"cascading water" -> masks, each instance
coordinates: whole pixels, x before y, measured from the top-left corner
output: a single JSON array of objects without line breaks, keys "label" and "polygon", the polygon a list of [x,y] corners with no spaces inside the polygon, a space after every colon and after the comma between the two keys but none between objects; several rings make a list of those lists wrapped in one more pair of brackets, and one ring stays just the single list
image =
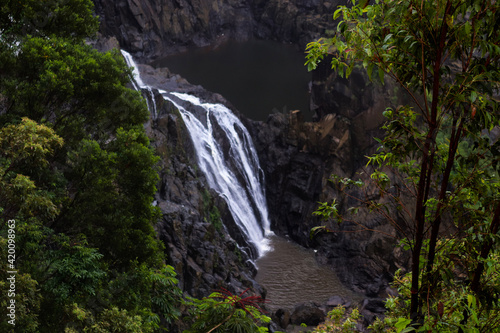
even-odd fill
[{"label": "cascading water", "polygon": [[[176,97],[195,106],[199,106],[205,111],[206,125],[185,108],[181,106],[172,99],[165,96],[169,100],[179,109],[193,141],[197,155],[200,168],[206,176],[210,187],[224,197],[237,224],[248,239],[256,246],[259,256],[267,250],[267,241],[266,237],[270,232],[270,224],[268,218],[267,206],[260,179],[258,175],[260,171],[259,162],[248,131],[237,117],[227,108],[220,104],[203,103],[196,97],[187,94],[171,93]],[[221,144],[215,140],[212,122],[216,122],[225,134],[229,144],[229,153],[230,159],[226,160]],[[231,168],[232,163],[235,167]]]},{"label": "cascading water", "polygon": [[145,84],[140,77],[140,73],[136,64],[132,56],[128,52],[121,50],[121,52],[126,61],[127,65],[132,68],[133,72],[132,72],[134,80],[131,81],[135,89],[139,91],[142,89],[147,89],[151,99],[152,108],[150,105],[149,99],[146,99],[148,105],[148,109],[153,111],[153,116],[155,120],[157,117],[157,112],[155,100],[153,91],[151,87]]},{"label": "cascading water", "polygon": [[[225,199],[235,221],[240,229],[247,238],[256,248],[260,257],[269,249],[267,236],[271,234],[266,201],[262,184],[262,172],[252,140],[246,128],[236,116],[226,107],[220,104],[202,103],[198,97],[186,94],[159,90],[164,99],[171,101],[179,110],[189,132],[195,148],[200,168],[206,176],[209,186],[217,192]],[[139,71],[131,55],[126,52],[121,51],[129,66],[134,68],[133,73],[137,88],[147,89],[152,95],[152,89],[141,80]],[[197,108],[202,110],[202,118],[198,119],[189,108]],[[219,135],[224,135],[220,138],[226,144],[224,145],[216,140],[215,127],[220,128]],[[180,104],[189,105],[189,107],[185,107]]]}]

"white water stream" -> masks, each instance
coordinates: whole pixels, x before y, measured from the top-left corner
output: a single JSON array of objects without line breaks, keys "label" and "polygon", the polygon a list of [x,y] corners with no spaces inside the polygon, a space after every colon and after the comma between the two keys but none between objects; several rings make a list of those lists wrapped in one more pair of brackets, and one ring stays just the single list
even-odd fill
[{"label": "white water stream", "polygon": [[133,79],[131,81],[135,89],[139,91],[142,89],[145,89],[149,91],[152,106],[151,107],[149,99],[146,99],[148,105],[148,109],[153,111],[153,116],[155,120],[157,117],[157,112],[155,100],[154,95],[152,88],[144,83],[141,78],[139,70],[132,56],[128,52],[121,50],[121,52],[126,61],[127,65],[132,68]]},{"label": "white water stream", "polygon": [[[197,97],[188,94],[158,90],[165,99],[171,101],[179,110],[189,132],[195,148],[200,169],[205,175],[210,186],[225,199],[236,223],[246,237],[257,249],[259,257],[269,250],[268,237],[271,233],[266,201],[263,184],[262,172],[253,142],[248,131],[238,118],[226,107],[221,104],[204,103]],[[124,51],[121,51],[129,66],[133,67],[134,87],[148,90],[152,97],[154,117],[157,117],[152,88],[142,81],[136,64],[131,55]],[[224,145],[217,141],[214,126],[220,128],[225,136],[222,140],[229,144]],[[198,119],[189,108],[200,108],[204,110],[203,119]]]}]

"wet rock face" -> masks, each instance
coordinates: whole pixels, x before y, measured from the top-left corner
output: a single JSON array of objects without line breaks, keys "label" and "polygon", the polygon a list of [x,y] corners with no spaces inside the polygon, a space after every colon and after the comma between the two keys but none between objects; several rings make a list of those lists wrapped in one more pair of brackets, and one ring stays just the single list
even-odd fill
[{"label": "wet rock face", "polygon": [[[329,179],[332,174],[342,177],[360,178],[368,184],[370,171],[363,168],[366,163],[360,163],[358,141],[353,136],[353,120],[339,114],[328,114],[316,123],[305,123],[300,121],[300,113],[294,112],[287,114],[278,113],[269,116],[267,122],[251,122],[253,136],[266,177],[266,188],[272,227],[277,234],[289,237],[301,245],[317,249],[317,258],[320,263],[330,266],[336,272],[343,283],[351,289],[371,297],[382,297],[395,270],[404,266],[409,257],[395,247],[396,229],[392,222],[375,213],[370,213],[368,209],[360,207],[358,215],[340,223],[329,221],[326,227],[335,232],[323,233],[311,237],[311,228],[325,223],[312,214],[319,207],[318,202],[337,202],[340,213],[344,215],[348,214],[347,208],[360,205],[357,201],[345,196],[341,192]],[[367,185],[363,188],[350,194],[358,197],[371,192],[376,195],[375,189]],[[354,221],[361,222],[368,230],[362,230]],[[394,210],[395,221],[398,221],[398,213]],[[383,202],[383,198],[372,197]]]},{"label": "wet rock face", "polygon": [[249,15],[248,5],[242,1],[166,0],[94,0],[96,11],[102,22],[101,31],[106,35],[117,37],[122,47],[137,55],[141,55],[145,57],[154,57],[168,52],[170,48],[178,50],[178,46],[192,45],[199,46],[205,46],[226,34],[241,38],[248,37],[248,31],[252,31],[251,25],[252,21]]},{"label": "wet rock face", "polygon": [[203,46],[214,45],[227,39],[246,40],[253,37],[278,40],[284,42],[298,43],[302,46],[316,38],[326,30],[332,28],[332,15],[338,4],[344,4],[346,0],[255,0],[216,0],[212,1],[198,0],[94,0],[96,12],[101,20],[101,32],[106,36],[115,36],[123,47],[138,57],[153,59],[160,56],[177,52],[188,46]]},{"label": "wet rock face", "polygon": [[319,222],[312,214],[317,207],[317,202],[322,198],[327,184],[327,180],[332,172],[342,175],[347,175],[350,171],[351,149],[349,137],[349,125],[342,119],[332,115],[316,123],[305,123],[300,120],[300,112],[286,114],[278,113],[270,115],[266,123],[258,122],[251,122],[254,141],[259,154],[260,161],[266,177],[266,191],[273,230],[281,235],[290,237],[301,245],[308,246],[312,245],[309,237],[310,229]]},{"label": "wet rock face", "polygon": [[[223,287],[235,293],[240,293],[247,288],[258,294],[265,295],[265,291],[252,279],[256,272],[248,256],[249,251],[244,250],[245,240],[239,237],[240,233],[223,199],[209,188],[201,171],[197,170],[194,149],[179,112],[172,103],[164,100],[157,91],[153,102],[150,93],[144,94],[150,104],[155,102],[158,116],[152,118],[145,126],[151,140],[153,147],[161,158],[160,180],[156,197],[156,203],[162,211],[163,217],[156,227],[157,233],[165,245],[168,263],[174,267],[178,275],[180,287],[192,297],[207,297],[213,290]],[[164,70],[156,70],[144,65],[140,65],[143,81],[150,84],[154,83],[160,88],[194,93],[205,94],[207,99],[215,101],[223,101],[220,96],[203,91],[201,87],[193,86]]]},{"label": "wet rock face", "polygon": [[311,96],[311,109],[314,121],[319,121],[328,115],[334,114],[348,120],[350,124],[351,136],[353,143],[353,152],[358,158],[357,167],[366,162],[363,158],[369,153],[376,144],[374,137],[383,138],[384,133],[380,128],[386,119],[382,115],[383,111],[389,107],[395,109],[400,105],[412,105],[413,101],[402,90],[396,82],[386,77],[383,85],[376,74],[370,79],[365,70],[355,69],[348,79],[340,77],[331,67],[331,57],[326,57],[312,73]]}]

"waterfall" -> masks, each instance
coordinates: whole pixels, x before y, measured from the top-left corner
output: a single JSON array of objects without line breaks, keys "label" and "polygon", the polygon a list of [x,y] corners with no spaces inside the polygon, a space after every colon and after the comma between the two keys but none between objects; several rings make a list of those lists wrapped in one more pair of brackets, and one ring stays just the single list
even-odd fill
[{"label": "waterfall", "polygon": [[[200,169],[205,175],[209,185],[213,189],[224,198],[235,221],[243,234],[256,247],[259,257],[269,249],[267,236],[271,233],[266,201],[263,184],[263,175],[252,139],[246,128],[239,119],[228,108],[221,104],[204,103],[197,97],[188,94],[159,90],[165,100],[172,102],[180,112],[194,145]],[[149,90],[152,95],[152,89],[143,83],[136,65],[131,55],[122,50],[122,52],[129,66],[134,67],[133,73],[137,87]],[[199,118],[195,114],[194,109],[201,110]]]},{"label": "waterfall", "polygon": [[146,99],[148,107],[148,109],[153,111],[153,116],[155,120],[157,117],[157,112],[154,94],[152,88],[148,85],[144,84],[140,76],[139,70],[133,58],[128,52],[121,50],[122,55],[125,59],[128,66],[133,68],[132,69],[133,80],[131,81],[133,85],[136,90],[141,91],[141,89],[146,89],[150,95],[152,107],[148,98]]}]

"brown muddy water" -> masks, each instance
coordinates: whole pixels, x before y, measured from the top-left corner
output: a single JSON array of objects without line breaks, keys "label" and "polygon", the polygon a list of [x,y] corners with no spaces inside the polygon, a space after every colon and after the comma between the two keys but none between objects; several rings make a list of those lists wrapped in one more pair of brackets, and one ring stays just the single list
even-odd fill
[{"label": "brown muddy water", "polygon": [[304,248],[283,238],[272,236],[270,243],[272,250],[266,253],[256,261],[258,272],[255,280],[267,289],[267,298],[269,302],[266,307],[273,312],[280,308],[292,311],[295,304],[309,301],[313,301],[323,304],[332,296],[340,296],[355,303],[361,300],[362,296],[351,291],[344,287],[334,272],[329,268],[318,264],[315,258],[314,250]]}]

